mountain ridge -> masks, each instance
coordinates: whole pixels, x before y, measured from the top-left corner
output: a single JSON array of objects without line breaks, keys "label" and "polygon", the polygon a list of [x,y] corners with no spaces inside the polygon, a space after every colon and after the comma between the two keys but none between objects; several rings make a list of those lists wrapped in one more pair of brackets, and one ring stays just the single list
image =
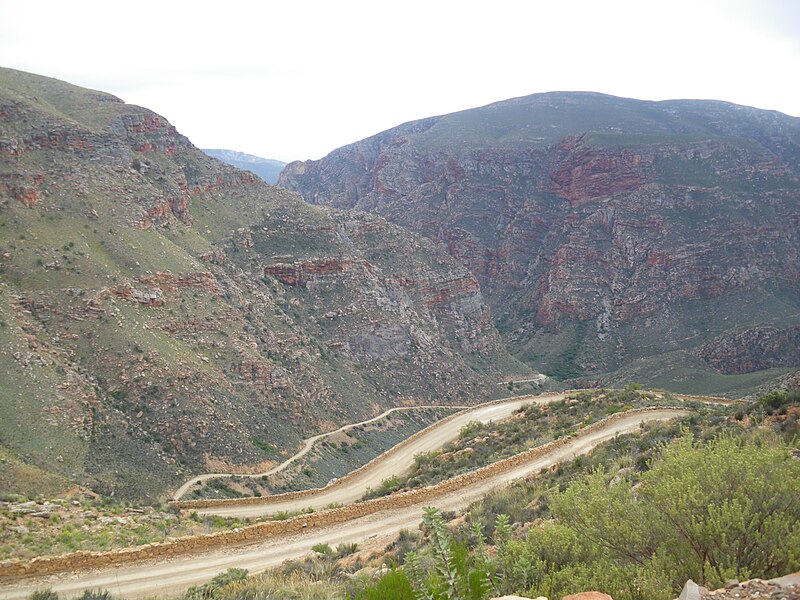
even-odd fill
[{"label": "mountain ridge", "polygon": [[[441,242],[478,278],[513,354],[533,367],[563,378],[579,378],[579,383],[619,383],[632,379],[666,387],[678,387],[682,381],[699,382],[700,391],[711,391],[719,384],[741,389],[779,373],[726,377],[692,351],[693,345],[728,344],[733,331],[743,332],[742,346],[755,348],[758,344],[743,339],[765,327],[787,328],[798,324],[797,282],[800,271],[797,206],[800,177],[800,118],[719,101],[639,101],[592,93],[561,92],[520,97],[477,108],[404,124],[334,151],[321,160],[289,163],[278,184],[298,192],[310,203],[370,211]],[[714,319],[709,302],[720,312]]]}]

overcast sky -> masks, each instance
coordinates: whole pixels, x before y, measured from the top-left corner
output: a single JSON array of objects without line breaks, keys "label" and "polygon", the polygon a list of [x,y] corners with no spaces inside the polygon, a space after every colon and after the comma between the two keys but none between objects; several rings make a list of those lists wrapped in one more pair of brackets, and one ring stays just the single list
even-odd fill
[{"label": "overcast sky", "polygon": [[643,99],[712,98],[800,115],[800,0],[527,0],[357,2],[346,0],[222,1],[0,0],[0,64],[112,93],[164,115],[199,147],[229,148],[283,160],[319,158],[336,148],[409,120],[469,108],[512,97],[553,90],[587,90]]}]

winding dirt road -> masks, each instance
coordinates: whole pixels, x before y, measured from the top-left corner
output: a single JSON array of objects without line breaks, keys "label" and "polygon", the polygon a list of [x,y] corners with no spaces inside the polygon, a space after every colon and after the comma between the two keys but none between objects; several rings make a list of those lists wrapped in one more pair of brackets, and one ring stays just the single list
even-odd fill
[{"label": "winding dirt road", "polygon": [[197,509],[199,514],[242,517],[256,517],[284,511],[288,512],[297,511],[310,507],[319,510],[331,504],[348,504],[360,499],[368,488],[378,488],[384,479],[406,472],[413,464],[415,455],[438,450],[458,436],[462,427],[472,421],[486,423],[507,418],[520,407],[531,404],[545,404],[565,399],[567,392],[530,396],[524,396],[470,408],[429,426],[417,435],[407,439],[361,468],[343,477],[333,484],[313,491],[313,495],[298,497],[293,494],[265,497],[256,504],[248,505],[236,505],[234,501],[229,505]]},{"label": "winding dirt road", "polygon": [[[576,390],[514,397],[471,407],[433,424],[374,459],[361,468],[322,488],[308,490],[301,493],[290,493],[264,497],[251,504],[242,504],[236,501],[220,501],[216,506],[197,508],[197,512],[201,514],[246,518],[258,517],[283,512],[294,512],[309,508],[320,510],[332,504],[349,504],[363,497],[368,488],[378,488],[384,479],[407,472],[413,465],[415,455],[440,450],[447,443],[457,438],[462,427],[473,420],[484,423],[506,419],[522,406],[533,404],[546,404],[562,400]],[[697,397],[675,394],[680,401],[696,401],[712,404],[729,404],[737,402],[728,399],[709,397]]]},{"label": "winding dirt road", "polygon": [[[622,416],[615,421],[578,434],[561,445],[524,463],[438,497],[434,500],[403,508],[375,513],[336,525],[271,539],[252,545],[221,548],[204,554],[187,555],[154,562],[142,562],[83,573],[72,573],[56,576],[22,580],[12,584],[0,582],[0,599],[23,600],[34,590],[48,587],[64,595],[75,595],[87,588],[108,589],[112,594],[127,598],[152,597],[178,593],[193,585],[204,583],[216,574],[232,567],[244,568],[256,572],[278,565],[285,560],[303,555],[315,544],[326,543],[333,545],[350,542],[360,542],[376,536],[396,533],[401,529],[414,527],[421,521],[423,506],[432,504],[444,510],[462,509],[491,490],[587,452],[597,445],[620,434],[636,430],[643,421],[668,419],[688,414],[686,410],[666,408]],[[496,418],[510,407],[496,404],[497,410],[489,413]]]},{"label": "winding dirt road", "polygon": [[397,407],[389,409],[377,416],[360,422],[345,425],[335,430],[310,437],[305,440],[301,449],[297,453],[271,469],[262,473],[252,474],[222,473],[207,473],[196,476],[184,483],[173,495],[173,500],[180,500],[188,491],[194,485],[211,479],[237,477],[261,478],[263,476],[268,476],[281,471],[307,454],[317,442],[325,438],[341,432],[346,432],[355,428],[375,422],[395,412],[402,411],[412,411],[433,408],[458,410],[472,408],[467,406],[427,405],[423,406]]}]

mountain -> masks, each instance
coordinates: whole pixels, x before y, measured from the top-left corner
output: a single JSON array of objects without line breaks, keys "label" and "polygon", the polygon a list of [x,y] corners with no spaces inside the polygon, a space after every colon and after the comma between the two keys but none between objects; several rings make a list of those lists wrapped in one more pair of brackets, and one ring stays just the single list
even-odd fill
[{"label": "mountain", "polygon": [[264,158],[232,150],[224,149],[203,149],[202,151],[209,156],[216,158],[228,164],[243,170],[249,171],[259,176],[266,182],[270,184],[275,184],[282,169],[285,167],[286,163],[278,160]]},{"label": "mountain", "polygon": [[747,390],[799,366],[797,331],[800,319],[800,118],[723,102],[683,100],[648,102],[590,93],[547,93],[513,99],[466,111],[411,122],[336,150],[321,160],[290,163],[277,183],[302,195],[310,203],[372,212],[439,242],[478,279],[501,334],[515,356],[533,368],[580,383],[614,383],[633,380],[683,391]]},{"label": "mountain", "polygon": [[515,373],[531,373],[505,351],[475,277],[435,243],[373,215],[312,206],[293,193],[264,184],[259,178],[204,155],[161,116],[107,94],[19,71],[0,68],[0,487],[4,491],[49,494],[76,483],[118,497],[154,499],[195,473],[223,469],[254,469],[273,464],[308,435],[377,414],[393,404],[471,404],[499,394],[498,381]]}]

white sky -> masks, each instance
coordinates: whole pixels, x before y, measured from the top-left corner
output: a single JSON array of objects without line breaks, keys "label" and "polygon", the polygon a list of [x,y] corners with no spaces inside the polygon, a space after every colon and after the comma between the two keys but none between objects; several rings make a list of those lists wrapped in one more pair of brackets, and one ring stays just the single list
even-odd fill
[{"label": "white sky", "polygon": [[553,90],[587,90],[643,99],[712,98],[800,115],[800,0],[500,0],[486,1],[404,0],[395,2],[338,0],[228,1],[0,0],[0,65],[38,73],[112,93],[164,115],[199,147],[223,147],[281,160],[319,158],[335,148],[409,120],[469,108],[512,97]]}]

